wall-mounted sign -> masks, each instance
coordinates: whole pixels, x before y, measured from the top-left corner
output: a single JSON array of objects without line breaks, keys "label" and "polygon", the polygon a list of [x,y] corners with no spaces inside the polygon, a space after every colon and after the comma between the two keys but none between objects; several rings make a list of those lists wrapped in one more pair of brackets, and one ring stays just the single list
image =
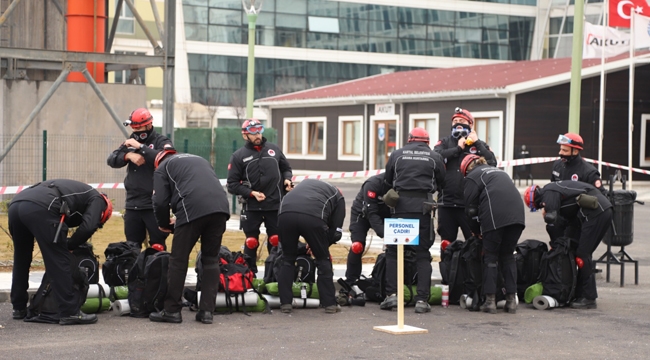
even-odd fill
[{"label": "wall-mounted sign", "polygon": [[375,104],[375,115],[381,116],[382,115],[394,115],[395,113],[395,104],[393,103],[389,103],[387,104]]}]

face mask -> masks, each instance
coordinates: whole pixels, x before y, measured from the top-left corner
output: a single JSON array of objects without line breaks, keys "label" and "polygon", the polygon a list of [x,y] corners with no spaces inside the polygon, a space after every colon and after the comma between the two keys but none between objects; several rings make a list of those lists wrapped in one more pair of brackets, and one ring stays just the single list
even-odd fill
[{"label": "face mask", "polygon": [[459,124],[452,125],[451,133],[452,137],[457,138],[457,139],[461,137],[467,137],[471,131],[471,129],[469,125],[459,123]]},{"label": "face mask", "polygon": [[138,141],[141,142],[147,139],[150,134],[151,136],[151,134],[153,130],[153,126],[151,129],[143,131],[133,132],[131,136]]},{"label": "face mask", "polygon": [[561,160],[564,162],[570,162],[576,158],[578,156],[576,155],[560,155]]}]

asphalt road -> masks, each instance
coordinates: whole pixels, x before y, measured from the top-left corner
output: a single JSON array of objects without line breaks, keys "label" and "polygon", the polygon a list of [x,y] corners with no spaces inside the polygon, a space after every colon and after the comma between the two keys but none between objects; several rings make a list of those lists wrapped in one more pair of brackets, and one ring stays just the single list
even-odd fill
[{"label": "asphalt road", "polygon": [[[0,303],[0,358],[12,359],[67,358],[96,359],[136,358],[175,358],[206,356],[221,358],[267,359],[320,359],[448,358],[550,359],[554,357],[590,359],[647,359],[650,353],[650,242],[650,229],[646,219],[650,218],[650,206],[635,205],[635,241],[625,249],[639,261],[639,285],[634,285],[633,265],[626,265],[625,287],[619,287],[620,267],[612,266],[611,282],[607,283],[602,275],[598,281],[599,297],[597,310],[575,310],[567,308],[539,311],[524,303],[514,315],[501,312],[495,315],[469,312],[455,305],[445,309],[436,305],[430,314],[415,314],[412,308],[405,308],[405,324],[427,329],[430,333],[417,335],[391,335],[373,330],[373,326],[397,324],[397,312],[381,311],[377,303],[369,303],[364,307],[345,307],[340,314],[326,314],[320,309],[297,309],[289,316],[276,311],[272,314],[245,314],[217,315],[213,325],[204,325],[194,321],[194,313],[183,309],[183,324],[157,324],[145,319],[120,317],[110,312],[100,313],[97,325],[65,326],[27,323],[11,320],[11,303]],[[527,225],[521,240],[530,238],[546,240],[541,213],[527,213]],[[340,186],[347,199],[352,199],[361,184]],[[595,254],[596,258],[606,251],[602,244]]]}]

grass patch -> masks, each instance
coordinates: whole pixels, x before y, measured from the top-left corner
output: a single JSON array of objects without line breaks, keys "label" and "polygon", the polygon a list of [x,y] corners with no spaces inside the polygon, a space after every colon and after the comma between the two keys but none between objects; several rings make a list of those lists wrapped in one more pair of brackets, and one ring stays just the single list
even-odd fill
[{"label": "grass patch", "polygon": [[[122,216],[113,216],[104,226],[95,233],[89,242],[92,243],[95,253],[99,258],[100,265],[105,261],[104,251],[109,243],[122,241],[125,240],[124,233],[124,224]],[[7,214],[4,214],[0,216],[0,262],[4,262],[13,260],[13,243],[9,234]],[[245,238],[243,231],[226,231],[223,236],[222,245],[226,246],[232,251],[241,251]],[[336,244],[330,247],[330,251],[335,264],[345,264],[347,259],[348,248],[340,244]],[[33,257],[35,264],[34,268],[39,268],[38,264],[42,264],[42,255],[36,243]],[[269,255],[265,246],[261,246],[258,258],[258,264],[263,264],[265,258]],[[363,263],[374,263],[378,253],[372,252],[368,252],[363,259]],[[190,267],[194,267],[194,261],[200,249],[200,243],[193,250],[193,254],[190,259]],[[173,235],[170,235],[166,242],[170,251]],[[0,266],[0,271],[7,271],[11,270],[11,266]],[[260,238],[265,239],[265,233]]]}]

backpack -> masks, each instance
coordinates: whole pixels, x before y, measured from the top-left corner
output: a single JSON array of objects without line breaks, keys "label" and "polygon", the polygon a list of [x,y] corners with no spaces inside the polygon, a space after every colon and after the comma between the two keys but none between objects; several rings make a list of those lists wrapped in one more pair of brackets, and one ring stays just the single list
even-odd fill
[{"label": "backpack", "polygon": [[[457,274],[453,287],[450,286],[450,303],[452,303],[452,298],[460,297],[463,294],[467,294],[472,300],[472,304],[467,308],[471,311],[480,311],[480,306],[484,301],[482,289],[483,287],[483,250],[482,241],[476,237],[472,236],[465,242],[460,250],[460,258],[458,262],[459,267],[464,265],[465,269],[462,273],[464,278],[459,278]],[[501,276],[498,277],[497,288],[502,288],[503,281]],[[460,295],[458,293],[459,286],[455,285],[462,280],[463,289]],[[495,295],[499,296],[498,291]],[[499,284],[499,279],[502,282]]]},{"label": "backpack", "polygon": [[571,248],[570,239],[565,237],[558,237],[552,244],[552,249],[542,255],[540,279],[543,287],[542,295],[546,295],[555,298],[560,306],[566,305],[573,299],[575,288],[577,281],[577,269],[574,252]]},{"label": "backpack", "polygon": [[104,282],[111,287],[127,285],[126,281],[127,275],[125,274],[132,269],[140,252],[140,248],[135,248],[131,246],[126,242],[119,242],[115,243],[110,243],[104,252],[106,260],[102,266],[102,271]]},{"label": "backpack", "polygon": [[88,282],[90,284],[98,284],[99,280],[99,266],[98,257],[94,253],[92,244],[88,243],[84,243],[71,251],[74,258],[73,264],[73,268],[85,268],[87,272]]},{"label": "backpack", "polygon": [[[311,284],[315,283],[316,277],[315,263],[313,258],[307,254],[307,248],[305,243],[299,241],[298,245],[297,254],[295,265],[294,281],[299,282],[303,282]],[[283,258],[283,252],[280,244],[279,246],[272,248],[265,262],[265,269],[264,282],[267,283],[277,282],[279,273],[282,266]]]},{"label": "backpack", "polygon": [[[386,283],[386,253],[382,253],[377,256],[375,264],[373,267],[370,278],[365,278],[363,277],[355,283],[365,294],[367,301],[382,302],[387,296],[385,289]],[[404,250],[404,285],[406,285],[409,292],[412,292],[411,286],[417,284],[417,266],[416,262],[415,251],[407,247]],[[414,298],[412,293],[411,294],[411,299]]]},{"label": "backpack", "polygon": [[[36,292],[31,298],[29,307],[27,309],[27,314],[24,321],[31,322],[55,324],[59,324],[58,304],[51,285],[51,280],[47,272],[43,276],[41,284]],[[85,272],[78,268],[72,267],[73,288],[78,304],[78,309],[85,303],[89,286]],[[72,265],[74,265],[76,260],[74,258]]]},{"label": "backpack", "polygon": [[167,292],[167,276],[170,253],[165,251],[161,251],[151,248],[147,248],[139,255],[128,276],[128,298],[130,310],[130,316],[135,317],[148,317],[151,312],[160,311],[164,308],[164,299]]},{"label": "backpack", "polygon": [[529,239],[519,243],[516,247],[516,255],[515,255],[517,270],[517,292],[519,299],[524,299],[526,289],[532,285],[538,282],[539,277],[541,270],[542,257],[548,250],[547,244],[541,241]]},{"label": "backpack", "polygon": [[460,296],[464,294],[466,265],[465,267],[465,260],[462,256],[463,249],[465,245],[465,241],[461,240],[454,240],[441,254],[441,260],[439,264],[442,279],[441,284],[449,286],[449,304],[459,304]]}]

